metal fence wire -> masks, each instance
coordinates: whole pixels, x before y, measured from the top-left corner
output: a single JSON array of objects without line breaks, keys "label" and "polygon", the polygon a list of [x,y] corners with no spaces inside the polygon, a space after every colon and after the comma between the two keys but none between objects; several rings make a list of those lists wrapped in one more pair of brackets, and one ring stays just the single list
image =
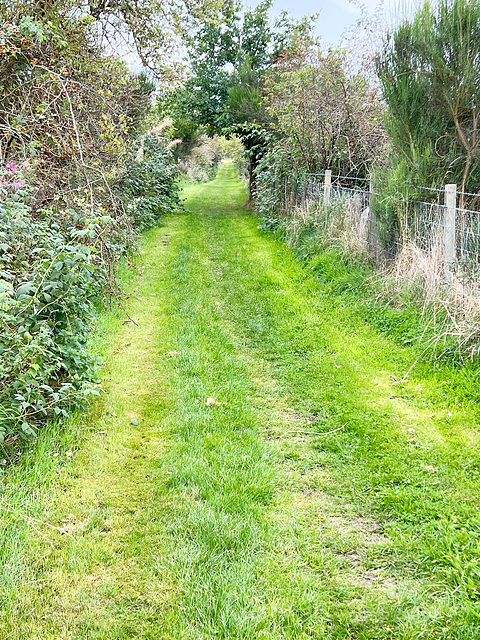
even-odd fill
[{"label": "metal fence wire", "polygon": [[[444,197],[444,191],[439,189],[426,189],[425,190],[436,194],[437,202],[419,201],[411,202],[405,212],[405,219],[400,221],[401,230],[399,234],[397,252],[404,241],[412,242],[425,253],[443,253],[450,241],[452,254],[458,265],[471,272],[480,273],[480,211],[457,207],[454,212],[454,223],[449,226],[446,222],[449,214],[446,205],[440,202]],[[283,183],[283,189],[286,207],[293,205],[302,206],[309,204],[342,201],[353,205],[364,213],[368,211],[370,236],[377,229],[371,191],[367,180],[348,176],[330,175],[327,182],[325,174],[307,174],[300,183],[291,184]],[[480,194],[462,194],[469,197],[467,204],[475,206],[478,202],[480,210]],[[379,245],[381,239],[368,237],[369,246]],[[452,234],[448,240],[448,233]]]},{"label": "metal fence wire", "polygon": [[359,206],[364,209],[370,206],[370,192],[356,187],[353,188],[340,185],[341,184],[334,183],[331,188],[330,197],[340,199],[351,199],[355,198]]},{"label": "metal fence wire", "polygon": [[480,266],[480,212],[463,209],[456,209],[455,231],[456,243],[456,252],[457,260],[463,263],[473,262],[476,266]]},{"label": "metal fence wire", "polygon": [[407,229],[407,238],[414,242],[420,248],[426,252],[431,252],[442,244],[443,239],[445,212],[445,205],[420,201],[416,201],[412,203],[410,220]]}]

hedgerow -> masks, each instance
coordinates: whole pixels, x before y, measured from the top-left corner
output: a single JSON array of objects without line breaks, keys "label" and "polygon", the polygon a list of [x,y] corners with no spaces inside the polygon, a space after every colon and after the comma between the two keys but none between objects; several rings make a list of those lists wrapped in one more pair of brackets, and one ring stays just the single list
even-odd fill
[{"label": "hedgerow", "polygon": [[[100,286],[102,268],[96,259],[102,232],[106,227],[110,218],[96,219],[71,210],[65,211],[62,221],[49,210],[40,210],[33,217],[31,208],[25,204],[27,193],[22,179],[10,182],[10,191],[4,189],[0,199],[0,375],[2,382],[0,389],[0,441],[19,433],[24,436],[33,435],[45,418],[57,415],[66,416],[69,408],[81,406],[88,395],[99,393],[92,384],[94,363],[86,348],[86,338],[92,318],[92,299]],[[10,174],[16,173],[16,166],[10,165]]]},{"label": "hedgerow", "polygon": [[116,262],[124,254],[135,250],[136,232],[157,223],[161,215],[179,205],[173,160],[162,139],[151,135],[145,139],[149,151],[141,161],[135,155],[154,85],[143,76],[130,73],[123,63],[107,55],[99,45],[91,21],[64,13],[27,13],[17,6],[11,19],[0,24],[0,231],[0,443],[32,437],[47,419],[67,416],[74,408],[83,407],[89,396],[100,393],[96,381],[96,364],[88,350],[88,338],[94,321],[96,302],[122,304],[123,294],[116,278]]},{"label": "hedgerow", "polygon": [[159,223],[161,216],[181,208],[181,204],[178,194],[177,182],[178,171],[173,155],[161,137],[151,134],[143,137],[138,145],[134,146],[126,161],[125,170],[118,184],[120,192],[126,203],[128,214],[134,225],[139,230],[145,230]]}]

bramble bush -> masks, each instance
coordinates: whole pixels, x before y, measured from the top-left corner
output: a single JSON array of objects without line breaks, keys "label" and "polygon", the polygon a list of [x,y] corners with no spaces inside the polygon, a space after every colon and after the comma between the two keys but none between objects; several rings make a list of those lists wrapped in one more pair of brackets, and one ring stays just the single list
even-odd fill
[{"label": "bramble bush", "polygon": [[28,198],[28,189],[11,163],[1,179],[0,206],[0,365],[0,442],[19,433],[23,437],[35,434],[38,427],[46,417],[66,416],[71,408],[83,406],[88,395],[99,393],[93,384],[95,365],[86,348],[86,338],[93,316],[92,296],[99,292],[106,275],[98,259],[98,244],[110,220],[107,216],[97,219],[72,210],[66,211],[61,221],[49,210],[41,210],[33,217],[31,209],[25,202]]},{"label": "bramble bush", "polygon": [[33,436],[47,418],[67,416],[74,408],[84,406],[88,396],[100,393],[95,381],[95,363],[87,349],[96,300],[121,306],[124,295],[116,278],[116,263],[120,256],[135,247],[135,232],[157,223],[161,214],[178,207],[173,159],[162,141],[134,167],[129,150],[137,145],[154,86],[145,76],[130,73],[123,63],[104,54],[91,20],[46,6],[41,12],[36,5],[13,4],[0,26],[0,87],[3,97],[0,107],[0,443]]},{"label": "bramble bush", "polygon": [[[105,304],[120,304],[124,295],[116,279],[116,260],[127,247],[114,232],[116,226],[111,217],[81,207],[58,209],[33,209],[30,205],[32,190],[15,164],[9,162],[0,177],[0,363],[0,443],[34,435],[47,418],[68,416],[72,409],[84,407],[89,396],[100,394],[96,383],[96,363],[89,354],[87,342],[94,320],[94,301],[102,299]],[[144,230],[158,223],[161,215],[181,206],[175,184],[176,172],[170,152],[154,137],[145,138],[145,158],[140,162],[130,161],[118,186],[134,228]]]},{"label": "bramble bush", "polygon": [[142,231],[158,224],[162,215],[173,212],[181,207],[176,180],[178,175],[172,152],[168,149],[164,142],[155,135],[151,134],[146,136],[140,141],[142,159],[138,159],[139,147],[135,145],[129,156],[124,173],[118,184],[119,191],[126,204],[127,211],[136,229]]}]

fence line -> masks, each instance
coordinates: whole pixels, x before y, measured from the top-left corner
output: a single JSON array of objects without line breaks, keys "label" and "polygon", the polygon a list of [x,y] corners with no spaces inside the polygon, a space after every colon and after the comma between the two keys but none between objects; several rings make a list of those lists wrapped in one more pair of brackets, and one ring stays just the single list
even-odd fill
[{"label": "fence line", "polygon": [[457,185],[453,184],[445,185],[443,190],[424,187],[425,190],[437,193],[439,202],[412,201],[405,208],[405,219],[400,221],[401,228],[392,246],[387,247],[379,239],[379,222],[376,220],[371,198],[378,195],[369,188],[363,188],[358,183],[369,183],[368,179],[336,175],[328,170],[321,174],[308,174],[300,185],[291,185],[290,192],[286,182],[284,186],[285,203],[286,207],[319,204],[326,206],[342,199],[350,207],[368,250],[379,263],[394,258],[406,243],[413,243],[426,254],[429,254],[442,261],[444,274],[449,280],[454,272],[468,273],[471,277],[480,271],[480,212],[458,207],[459,195],[480,196],[480,194],[468,194],[457,191]]}]

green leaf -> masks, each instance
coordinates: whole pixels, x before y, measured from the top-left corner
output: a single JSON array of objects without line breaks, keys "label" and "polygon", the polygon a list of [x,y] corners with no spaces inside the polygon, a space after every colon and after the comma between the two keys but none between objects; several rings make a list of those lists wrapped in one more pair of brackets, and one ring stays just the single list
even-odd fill
[{"label": "green leaf", "polygon": [[16,292],[17,299],[20,300],[25,299],[35,288],[34,282],[28,282],[23,284],[19,287],[18,288]]}]

